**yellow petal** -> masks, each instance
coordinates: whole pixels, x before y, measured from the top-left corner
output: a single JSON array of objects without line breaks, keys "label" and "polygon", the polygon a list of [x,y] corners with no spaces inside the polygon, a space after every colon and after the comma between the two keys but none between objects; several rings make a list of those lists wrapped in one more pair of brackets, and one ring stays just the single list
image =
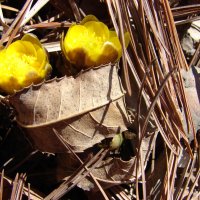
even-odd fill
[{"label": "yellow petal", "polygon": [[112,45],[114,44],[110,42],[106,42],[103,46],[101,54],[100,54],[98,59],[97,61],[97,65],[106,64],[111,62],[115,62],[117,60],[118,56],[118,52],[114,45]]},{"label": "yellow petal", "polygon": [[109,39],[109,41],[113,46],[117,52],[118,54],[117,59],[116,60],[120,59],[120,58],[122,54],[122,47],[120,42],[118,38],[119,37],[113,37]]},{"label": "yellow petal", "polygon": [[37,61],[36,61],[38,65],[37,66],[38,69],[43,68],[48,61],[46,53],[44,49],[42,48],[38,48],[36,54],[37,52]]},{"label": "yellow petal", "polygon": [[41,80],[45,78],[49,78],[51,74],[52,69],[51,65],[47,62],[40,72],[40,74]]},{"label": "yellow petal", "polygon": [[111,31],[110,29],[109,34],[109,36],[110,38],[115,37],[117,37],[117,35],[116,31]]},{"label": "yellow petal", "polygon": [[26,51],[25,46],[23,45],[21,41],[16,41],[12,43],[12,45],[11,43],[7,49],[7,53],[11,55],[13,54],[20,53],[24,53],[25,55]]},{"label": "yellow petal", "polygon": [[86,49],[88,45],[89,40],[87,28],[81,25],[75,25],[71,27],[70,27],[66,36],[64,40],[64,46],[67,59],[72,63],[77,65],[79,66],[83,66],[85,61],[85,57],[87,53],[86,51],[87,51]]},{"label": "yellow petal", "polygon": [[19,90],[21,89],[19,84],[17,78],[13,77],[15,76],[10,75],[6,75],[5,79],[4,80],[0,80],[0,88],[2,91],[7,93],[10,94],[14,92],[14,90]]},{"label": "yellow petal", "polygon": [[86,43],[88,39],[88,35],[86,27],[85,27],[81,25],[75,25],[70,27],[64,40],[64,46],[67,51],[72,49],[75,48],[79,47],[83,47],[85,45],[82,43]]},{"label": "yellow petal", "polygon": [[[127,32],[124,34],[125,44],[126,49],[127,48],[130,42],[130,36],[129,32]],[[114,37],[118,37],[115,31],[111,31],[110,29],[110,37],[109,35],[110,38]]]},{"label": "yellow petal", "polygon": [[33,34],[29,33],[30,34],[26,34],[22,37],[21,41],[27,41],[31,42],[31,43],[36,45],[42,48],[42,46],[38,38]]},{"label": "yellow petal", "polygon": [[90,33],[90,34],[94,34],[95,37],[100,37],[98,38],[97,39],[102,41],[102,42],[107,40],[109,37],[109,30],[107,26],[103,23],[102,22],[88,21],[90,22],[86,22],[84,25]]},{"label": "yellow petal", "polygon": [[21,41],[21,44],[24,46],[25,54],[31,56],[36,57],[37,56],[35,47],[34,46],[31,42],[27,41]]},{"label": "yellow petal", "polygon": [[4,65],[6,58],[7,53],[6,55],[6,53],[7,49],[4,49],[0,51],[0,75],[3,73],[1,73],[4,69],[5,71]]},{"label": "yellow petal", "polygon": [[88,15],[79,23],[82,25],[84,25],[86,22],[91,21],[100,21],[93,15]]}]

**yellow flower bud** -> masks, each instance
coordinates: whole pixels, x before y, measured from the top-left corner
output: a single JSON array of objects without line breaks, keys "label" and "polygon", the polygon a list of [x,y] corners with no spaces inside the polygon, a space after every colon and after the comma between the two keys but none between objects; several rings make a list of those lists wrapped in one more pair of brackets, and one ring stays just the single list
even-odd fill
[{"label": "yellow flower bud", "polygon": [[87,15],[82,21],[79,25],[72,25],[69,29],[64,39],[63,50],[64,54],[69,62],[75,65],[79,68],[87,68],[103,64],[112,63],[116,61],[121,57],[122,53],[122,48],[119,40],[115,31],[109,30],[107,26],[103,23],[99,21],[96,17],[92,15]]},{"label": "yellow flower bud", "polygon": [[39,41],[34,35],[30,34],[26,34],[21,40],[18,40],[9,45],[8,48],[4,49],[0,51],[0,90],[7,93],[7,94],[11,94],[18,90],[30,85],[33,83],[35,84],[39,83],[45,79],[46,76],[50,74],[51,70],[51,66],[50,66],[46,52]]},{"label": "yellow flower bud", "polygon": [[115,135],[112,140],[110,144],[110,150],[114,150],[119,148],[122,144],[124,139],[123,140],[123,135],[120,133],[119,133]]}]

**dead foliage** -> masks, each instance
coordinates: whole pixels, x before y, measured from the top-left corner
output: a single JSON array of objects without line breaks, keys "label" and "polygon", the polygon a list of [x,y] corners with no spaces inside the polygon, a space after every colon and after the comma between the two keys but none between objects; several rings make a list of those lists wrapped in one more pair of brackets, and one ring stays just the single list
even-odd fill
[{"label": "dead foliage", "polygon": [[[183,5],[178,1],[157,0],[153,1],[123,0],[84,0],[80,1],[70,0],[27,0],[19,5],[14,4],[10,1],[1,2],[0,11],[0,21],[2,29],[0,44],[6,46],[26,33],[31,32],[37,35],[48,52],[53,71],[51,79],[38,85],[33,85],[18,92],[12,96],[1,95],[0,112],[0,150],[1,166],[0,199],[58,199],[71,194],[72,190],[79,191],[78,187],[86,191],[82,198],[93,199],[172,199],[199,199],[200,153],[199,147],[200,137],[198,133],[200,113],[199,99],[200,95],[199,78],[199,43],[194,55],[188,63],[181,47],[178,27],[186,25],[199,18],[200,4],[190,5]],[[123,49],[122,57],[119,63],[111,64],[83,71],[78,74],[69,76],[68,65],[62,54],[60,46],[61,36],[74,22],[78,23],[87,14],[93,14],[110,27],[114,27],[120,39]],[[122,134],[123,142],[119,149],[113,151],[109,150],[109,145],[116,134]],[[130,43],[128,49],[125,48],[124,34],[127,30],[130,34]]]}]

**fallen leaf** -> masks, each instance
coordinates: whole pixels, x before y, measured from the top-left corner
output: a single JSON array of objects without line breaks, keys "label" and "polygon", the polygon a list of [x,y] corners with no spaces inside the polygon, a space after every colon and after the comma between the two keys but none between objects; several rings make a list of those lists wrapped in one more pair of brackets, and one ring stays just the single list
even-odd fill
[{"label": "fallen leaf", "polygon": [[[108,188],[113,186],[116,185],[134,182],[136,177],[136,156],[134,156],[134,157],[127,161],[125,161],[120,158],[112,157],[108,157],[100,162],[97,167],[96,167],[92,170],[91,171],[92,175],[98,180],[103,188]],[[70,176],[81,164],[75,158],[71,159],[70,159],[69,155],[65,154],[59,154],[58,162],[60,163],[60,164],[57,169],[57,176],[58,180],[62,179],[66,180],[71,177]],[[152,152],[153,147],[154,147],[157,136],[157,130],[155,133],[148,136],[143,139],[141,147],[141,153],[143,157],[143,161],[144,167],[146,167],[149,157]],[[98,190],[90,176],[86,176],[88,177],[82,179],[77,185],[79,187],[83,189],[88,191],[93,190]],[[141,175],[141,168],[139,165],[138,177],[142,176]],[[73,161],[72,163],[71,165],[71,160]],[[90,168],[87,169],[90,171]]]},{"label": "fallen leaf", "polygon": [[[200,130],[200,68],[196,67],[194,67],[189,70],[189,71],[182,70],[182,74],[184,82],[185,90],[186,95],[188,103],[191,113],[194,125],[196,132],[199,128]],[[193,134],[191,133],[189,133],[189,139],[192,140],[193,138]],[[186,129],[186,122],[184,121],[185,131]]]},{"label": "fallen leaf", "polygon": [[[135,181],[136,175],[136,168],[135,163],[136,161],[136,157],[134,157],[128,161],[123,161],[122,159],[118,158],[109,158],[104,161],[101,162],[95,169],[91,171],[94,176],[99,180],[104,187],[109,187],[115,185],[131,182]],[[157,135],[157,132],[156,132],[150,136],[144,138],[142,142],[141,151],[142,156],[144,160],[143,159],[145,168],[146,167],[149,156],[152,152],[152,148],[154,147]],[[140,172],[141,167],[138,167],[139,171],[138,173],[138,177],[142,176],[141,175],[141,170]]]},{"label": "fallen leaf", "polygon": [[9,98],[11,104],[16,110],[17,114],[16,119],[18,124],[26,130],[27,134],[35,146],[40,150],[46,152],[58,153],[59,152],[66,152],[66,149],[56,136],[55,131],[63,137],[66,143],[70,144],[74,151],[81,152],[91,147],[107,137],[112,137],[117,133],[127,130],[128,120],[123,97],[125,93],[121,85],[117,71],[117,65],[106,65],[100,68],[96,68],[80,73],[76,78],[70,77],[64,77],[60,79],[54,79],[38,85],[34,85],[19,92]]}]

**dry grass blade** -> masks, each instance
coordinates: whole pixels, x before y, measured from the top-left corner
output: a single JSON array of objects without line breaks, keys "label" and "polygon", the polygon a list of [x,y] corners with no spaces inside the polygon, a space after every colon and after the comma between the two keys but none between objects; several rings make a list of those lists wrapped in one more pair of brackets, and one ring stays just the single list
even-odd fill
[{"label": "dry grass blade", "polygon": [[49,0],[38,0],[30,10],[24,18],[21,24],[20,23],[20,27],[21,27],[27,23],[34,15],[38,13],[39,10],[49,2]]},{"label": "dry grass blade", "polygon": [[114,12],[112,6],[111,1],[110,0],[106,0],[106,1],[108,8],[111,19],[114,27],[117,34],[118,36],[119,34],[119,29],[116,21]]},{"label": "dry grass blade", "polygon": [[1,174],[0,188],[0,200],[3,200],[3,190],[4,184],[3,186],[4,176],[4,169]]},{"label": "dry grass blade", "polygon": [[160,199],[171,199],[174,193],[175,175],[176,175],[177,165],[178,164],[177,159],[178,159],[176,155],[175,155],[171,152],[169,152],[167,146],[165,145],[166,169],[167,169],[166,171],[165,178],[163,183],[161,195]]},{"label": "dry grass blade", "polygon": [[[20,176],[20,178],[18,174],[17,174],[14,181],[4,176],[3,179],[3,180],[5,183],[5,188],[2,189],[5,190],[5,196],[3,195],[3,197],[10,197],[9,200],[13,198],[17,200],[24,199],[26,199],[26,197],[30,199],[38,200],[42,200],[43,198],[35,192],[30,189],[30,184],[28,184],[28,188],[24,186],[25,180],[26,179],[25,175],[21,174]],[[6,198],[1,198],[4,199]],[[1,193],[3,194],[3,192]],[[12,196],[12,198],[11,197]]]},{"label": "dry grass blade", "polygon": [[19,174],[16,174],[13,184],[13,187],[11,195],[11,199],[14,200],[16,191],[17,189],[17,183],[19,176]]},{"label": "dry grass blade", "polygon": [[[178,166],[178,157],[173,154],[172,157],[173,155],[173,162],[171,166],[171,173],[170,186],[171,184],[170,190],[170,194],[174,194],[175,190],[175,185],[176,177]],[[179,150],[180,152],[180,149]]]},{"label": "dry grass blade", "polygon": [[[78,170],[78,171],[74,176],[74,178],[72,178],[73,174],[69,179],[70,180],[65,181],[64,183],[60,185],[58,189],[55,190],[46,197],[45,196],[45,200],[49,200],[51,199],[53,200],[61,198],[62,196],[68,192],[74,187],[84,178],[89,174],[89,171],[84,173],[82,173],[86,170]],[[105,156],[105,155],[107,152],[100,151],[96,156],[100,154],[103,154],[98,158],[98,162],[94,162],[96,163],[91,168],[91,170],[99,164],[99,160],[100,162]],[[80,167],[83,168],[84,168],[89,166],[91,162],[89,161],[88,163],[84,163],[84,165]],[[94,156],[92,160],[93,162],[94,160]]]},{"label": "dry grass blade", "polygon": [[198,45],[198,46],[190,62],[189,67],[190,68],[193,66],[197,65],[198,61],[199,61],[200,51],[200,41]]},{"label": "dry grass blade", "polygon": [[24,187],[24,182],[26,178],[26,175],[21,174],[19,177],[19,174],[17,174],[13,183],[13,190],[12,188],[11,198],[9,199],[14,200],[21,200],[22,198],[23,191]]},{"label": "dry grass blade", "polygon": [[75,1],[73,0],[69,0],[69,3],[74,14],[76,21],[76,22],[80,22],[82,18],[78,7]]},{"label": "dry grass blade", "polygon": [[200,20],[200,16],[195,16],[197,17],[191,17],[193,18],[183,20],[175,21],[175,25],[179,26],[178,25],[188,24],[186,23],[191,23],[191,22]]},{"label": "dry grass blade", "polygon": [[177,199],[182,200],[183,198],[183,196],[185,192],[186,191],[192,175],[193,174],[193,170],[197,159],[197,153],[194,153],[194,160],[193,158],[191,165],[190,163],[190,167],[187,173],[188,175],[186,179],[182,190],[178,196],[177,195]]},{"label": "dry grass blade", "polygon": [[[148,45],[147,43],[146,47]],[[170,132],[173,133],[173,131]],[[177,139],[176,141],[178,142]],[[148,9],[147,8],[147,10],[148,10]],[[151,21],[152,21],[152,20],[151,19]],[[155,28],[154,27],[154,29],[155,29]],[[155,32],[156,32],[156,31],[155,30]],[[156,33],[156,35],[157,35],[157,34]],[[162,110],[161,111],[162,113]],[[169,126],[168,125],[168,127],[169,127]]]},{"label": "dry grass blade", "polygon": [[178,81],[181,90],[181,94],[183,99],[183,106],[185,111],[187,123],[188,129],[188,133],[190,129],[189,127],[191,126],[192,131],[194,138],[194,145],[196,150],[198,145],[197,144],[196,133],[193,122],[190,110],[188,104],[187,99],[185,93],[184,87],[183,84],[183,80],[181,74],[180,69],[178,69],[178,73],[179,83]]},{"label": "dry grass blade", "polygon": [[[175,29],[173,28],[173,29],[168,26],[169,30],[169,33],[174,35],[174,37],[176,41],[177,42],[173,42],[175,43],[170,45],[173,45],[177,43],[179,47],[180,46],[179,42],[177,38],[177,34]],[[183,64],[180,65],[178,64],[181,60],[180,56],[175,55],[174,59],[173,57],[172,57],[174,61],[173,60],[174,64],[170,63],[173,65],[177,63],[180,68],[181,66],[182,68]],[[181,95],[184,97],[185,94],[184,93],[182,83],[182,78],[179,77],[179,81],[178,82],[180,87],[179,87]],[[170,95],[170,94],[167,90],[166,92],[167,92],[169,96],[168,100],[170,100],[170,104],[168,105],[172,105],[173,107],[172,108],[173,111],[176,111],[176,106],[173,106],[174,105],[173,99],[172,101]],[[192,123],[191,120],[189,112],[189,110],[185,110],[186,114],[186,119],[189,125],[189,120],[191,124]],[[177,112],[176,115],[177,115],[175,120],[179,119],[178,126],[178,127],[182,129],[181,133],[182,132],[184,132],[182,127],[181,126],[182,122],[180,121]],[[183,102],[184,100],[183,105],[186,109],[187,105],[187,101],[186,103],[184,99]],[[173,25],[171,26],[174,27],[172,19],[170,19],[170,23]],[[182,49],[180,52],[180,55],[182,55]],[[174,49],[176,49],[176,47],[171,48]],[[186,139],[186,144],[188,143]],[[191,152],[191,151],[189,148],[188,150]],[[171,35],[170,38],[173,38]],[[183,137],[185,138],[184,135]],[[166,18],[167,20],[167,17]]]},{"label": "dry grass blade", "polygon": [[[102,160],[106,155],[108,151],[109,150],[103,150],[103,149],[99,151],[93,158],[81,165],[81,167],[76,171],[63,183],[56,189],[52,192],[46,197],[45,196],[45,200],[53,200],[61,198],[62,196],[68,192],[74,187],[84,178],[90,173],[91,170],[95,168]],[[84,169],[87,169],[90,168],[90,172]]]},{"label": "dry grass blade", "polygon": [[[141,162],[142,171],[143,187],[143,198],[146,198],[146,192],[145,194],[146,189],[145,184],[144,186],[145,182],[145,178],[144,180],[145,175],[144,170],[142,159],[140,152],[142,141],[142,140],[144,137],[146,132],[147,124],[152,113],[153,108],[154,110],[154,106],[155,106],[160,94],[161,94],[161,93],[163,89],[166,84],[166,83],[174,71],[175,69],[173,70],[167,74],[166,78],[163,81],[161,85],[158,90],[157,94],[156,94],[154,99],[149,109],[144,121],[143,126],[141,129],[141,130],[138,147],[137,150],[138,148],[137,157],[137,167],[139,166],[139,162]],[[136,173],[136,183],[138,186],[138,180],[137,182],[138,178]],[[169,147],[172,149],[173,149],[173,147]],[[138,197],[139,199],[139,196]]]},{"label": "dry grass blade", "polygon": [[155,106],[160,94],[161,94],[162,91],[165,86],[165,85],[172,74],[172,72],[173,74],[176,68],[172,69],[174,70],[170,70],[172,71],[168,73],[160,86],[158,90],[156,95],[155,96],[153,101],[151,105],[145,118],[145,120],[143,126],[141,130],[141,135],[139,148],[140,150],[141,142],[141,141],[145,134],[147,126],[147,124],[151,115],[151,113]]},{"label": "dry grass blade", "polygon": [[195,5],[179,6],[180,7],[171,8],[172,13],[175,19],[179,17],[187,17],[191,15],[200,13],[200,4],[197,4]]},{"label": "dry grass blade", "polygon": [[19,13],[18,15],[9,28],[6,32],[2,37],[0,41],[0,45],[2,45],[4,43],[8,36],[10,36],[8,40],[7,46],[11,43],[14,37],[19,29],[21,23],[23,19],[24,18],[27,11],[33,0],[27,0],[22,9]]},{"label": "dry grass blade", "polygon": [[124,29],[122,19],[121,3],[122,4],[124,3],[120,1],[122,0],[117,0],[115,1],[116,3],[116,8],[119,20],[119,31],[120,35],[119,35],[121,40],[123,52],[122,58],[123,68],[125,78],[126,86],[128,94],[129,95],[131,96],[132,93],[130,83],[128,72],[128,67],[127,62],[125,58],[125,52],[126,48],[125,43]]},{"label": "dry grass blade", "polygon": [[30,200],[30,195],[31,197],[30,192],[30,184],[28,182],[28,200]]},{"label": "dry grass blade", "polygon": [[46,23],[42,23],[29,25],[25,27],[25,30],[34,29],[52,29],[64,27],[70,27],[71,25],[71,23],[67,22],[50,22]]},{"label": "dry grass blade", "polygon": [[152,12],[150,12],[150,10],[149,6],[151,6],[146,2],[148,1],[144,1],[144,7],[146,15],[148,19],[148,21],[150,24],[152,30],[155,36],[155,40],[156,39],[158,44],[161,48],[161,45],[169,56],[170,54],[168,48],[166,47],[163,40],[160,35],[158,31],[157,32],[156,23],[154,21]]},{"label": "dry grass blade", "polygon": [[109,190],[112,195],[114,196],[109,199],[112,199],[116,197],[116,199],[121,200],[130,200],[130,196],[129,196],[125,193],[123,188],[119,186],[115,186],[109,189]]},{"label": "dry grass blade", "polygon": [[16,35],[20,28],[28,22],[43,6],[47,4],[49,0],[38,0],[35,4],[30,10],[30,8],[33,2],[33,0],[27,0],[22,9],[19,13],[17,17],[16,17],[14,21],[6,32],[2,37],[0,41],[1,46],[7,39],[8,37],[8,42],[6,46],[7,46],[11,43],[13,39]]},{"label": "dry grass blade", "polygon": [[[169,95],[169,99],[171,103],[171,105],[174,105],[173,100],[171,100],[171,96],[168,90],[167,90],[167,88],[166,88],[166,92],[168,92]],[[159,107],[160,111],[162,114],[163,117],[165,116],[163,115],[162,110]],[[162,73],[159,71],[159,75],[161,75],[162,76]],[[171,126],[168,126],[168,128]],[[170,132],[173,133],[173,131]],[[165,60],[164,58],[163,60]],[[176,110],[176,109],[173,109]],[[158,68],[160,70],[160,69]],[[179,116],[177,115],[177,116]],[[179,121],[180,122],[180,120]],[[147,9],[148,10],[148,9]],[[148,13],[149,13],[149,12]],[[151,20],[152,21],[152,20]],[[170,104],[169,105],[170,105]],[[174,107],[175,108],[175,107]],[[165,119],[165,118],[164,118]],[[179,118],[178,118],[179,119]],[[178,141],[177,141],[178,142]]]},{"label": "dry grass blade", "polygon": [[168,26],[171,33],[170,33],[175,43],[176,48],[177,52],[178,59],[176,60],[180,63],[178,63],[178,67],[188,69],[188,65],[186,61],[186,59],[183,53],[179,40],[176,28],[174,22],[173,17],[169,4],[169,2],[167,1],[162,0],[163,6],[164,6],[164,10],[166,15],[167,25]]},{"label": "dry grass blade", "polygon": [[[55,132],[56,135],[66,148],[67,150],[68,151],[72,153],[83,166],[84,164],[83,162],[76,153],[71,149],[70,145],[69,145],[65,143],[63,138],[56,132],[56,129]],[[105,192],[98,181],[93,175],[90,171],[89,173],[89,174],[92,179],[100,191],[105,200],[109,200],[109,199],[106,194]],[[84,167],[86,171],[89,171],[89,170],[86,166]]]},{"label": "dry grass blade", "polygon": [[23,175],[23,173],[20,177],[19,181],[18,182],[18,189],[15,199],[18,200],[22,199],[23,191],[24,187],[24,183],[26,179],[26,175]]},{"label": "dry grass blade", "polygon": [[121,2],[118,0],[116,0],[114,1],[119,22],[119,26],[117,26],[117,23],[115,17],[114,12],[112,8],[111,2],[108,0],[107,3],[110,14],[114,27],[120,38],[122,45],[122,49],[123,53],[122,56],[123,70],[125,77],[126,88],[129,96],[132,92],[131,90],[129,77],[128,73],[128,69],[127,62],[125,58],[125,51],[126,51],[124,35],[124,29],[122,19]]},{"label": "dry grass blade", "polygon": [[180,193],[182,189],[183,184],[186,177],[186,175],[190,166],[191,162],[191,159],[189,159],[186,166],[185,167],[182,174],[177,183],[176,192],[175,190],[174,198],[177,200]]},{"label": "dry grass blade", "polygon": [[166,144],[165,146],[166,161],[167,166],[167,170],[165,176],[165,178],[162,190],[162,199],[168,199],[169,197],[169,186],[170,172],[169,157],[167,150]]},{"label": "dry grass blade", "polygon": [[138,134],[138,139],[142,138],[141,137],[141,131],[140,122],[141,110],[142,94],[146,80],[148,71],[145,72],[147,73],[145,73],[142,81],[141,84],[140,90],[138,96],[137,111],[136,109],[137,118]]},{"label": "dry grass blade", "polygon": [[5,26],[5,21],[3,15],[1,2],[0,4],[0,17],[2,26]]},{"label": "dry grass blade", "polygon": [[181,97],[183,102],[183,106],[185,110],[186,118],[188,127],[188,131],[191,126],[191,128],[194,136],[195,144],[196,147],[196,139],[194,127],[187,101],[185,94],[182,77],[181,78],[180,69],[183,68],[188,69],[188,66],[185,57],[181,48],[178,36],[173,19],[173,18],[169,5],[169,3],[165,1],[163,1],[163,4],[166,15],[167,24],[170,29],[170,33],[174,41],[175,45],[175,47],[174,47],[177,51],[177,59],[178,73],[178,77],[179,81],[178,82],[180,90]]},{"label": "dry grass blade", "polygon": [[[164,194],[170,197],[170,191],[174,192],[173,189],[175,182],[175,178],[177,170],[178,158],[174,155],[181,150],[182,146],[180,143],[180,136],[184,139],[188,151],[193,158],[192,151],[182,123],[180,114],[178,112],[179,106],[178,101],[182,104],[185,109],[187,124],[192,127],[194,134],[193,124],[184,91],[182,80],[179,69],[185,67],[183,68],[189,69],[182,51],[170,8],[168,2],[162,0],[161,4],[145,1],[141,2],[135,1],[129,1],[127,0],[121,7],[124,13],[124,23],[127,27],[130,33],[131,41],[130,45],[132,51],[128,53],[126,51],[126,58],[131,71],[140,90],[139,98],[143,98],[150,104],[148,100],[148,95],[152,97],[152,100],[155,104],[155,111],[152,111],[152,115],[156,123],[165,142],[170,149],[172,153],[169,160],[170,166],[168,170],[168,178],[166,179],[166,183],[164,187]],[[178,67],[178,73],[169,80],[164,89],[164,94],[154,101],[155,93],[157,90],[157,86],[164,80],[165,74],[169,73],[175,65]],[[120,30],[115,18],[115,12],[113,8],[117,8],[117,5],[113,6],[109,0],[106,0],[110,15],[116,30]],[[145,68],[151,59],[149,58],[155,58],[156,62],[152,63],[153,67],[147,76]],[[198,9],[193,10],[192,6],[191,7],[184,8],[185,12],[197,13]],[[167,138],[169,133],[173,137],[173,141],[176,145],[176,152],[172,146],[171,138]],[[138,124],[140,139],[146,131],[144,125],[143,127],[142,134],[140,134],[140,129]],[[138,122],[139,120],[140,112],[137,112],[138,116]],[[174,114],[170,117],[172,109]],[[147,41],[147,37],[149,37],[149,44]],[[160,115],[163,120],[160,122]],[[146,117],[146,126],[148,121]],[[138,111],[140,111],[140,102],[139,107]],[[150,49],[146,48],[150,45]],[[138,53],[138,49],[140,49],[140,53]],[[146,83],[144,83],[144,79],[146,79]],[[174,83],[178,81],[178,85]],[[150,26],[151,30],[147,28]],[[148,24],[144,21],[147,20]],[[176,91],[178,88],[178,94]],[[145,12],[145,18],[144,15],[144,10]]]},{"label": "dry grass blade", "polygon": [[[143,199],[146,200],[147,199],[146,184],[145,172],[144,161],[142,153],[141,152],[139,156],[141,169],[142,177],[142,185]],[[140,149],[139,150],[140,152]]]},{"label": "dry grass blade", "polygon": [[192,186],[191,188],[190,186],[190,191],[188,195],[187,200],[190,200],[193,194],[194,189],[196,185],[196,183],[197,185],[199,180],[200,174],[200,169],[199,169],[196,176],[195,180]]},{"label": "dry grass blade", "polygon": [[1,5],[1,8],[7,10],[9,10],[15,12],[19,12],[19,10],[15,8],[5,5]]}]

